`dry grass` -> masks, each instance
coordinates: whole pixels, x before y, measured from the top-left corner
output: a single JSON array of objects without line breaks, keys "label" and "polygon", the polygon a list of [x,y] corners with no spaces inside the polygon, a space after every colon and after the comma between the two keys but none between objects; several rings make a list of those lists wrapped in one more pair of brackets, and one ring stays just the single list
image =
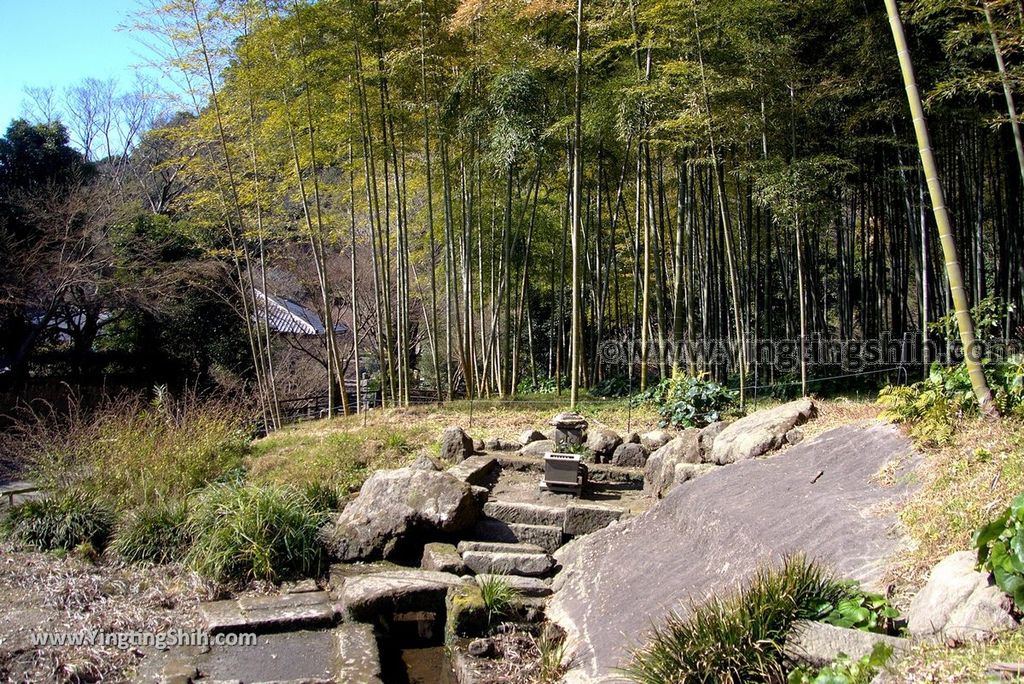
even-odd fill
[{"label": "dry grass", "polygon": [[923,450],[921,463],[916,471],[922,485],[901,512],[899,516],[913,545],[896,560],[893,576],[900,578],[900,589],[911,589],[921,585],[931,567],[948,554],[971,547],[971,537],[974,531],[1004,510],[1015,496],[1024,491],[1024,425],[1019,420],[1007,419],[992,421],[978,418],[962,423],[957,430],[954,443],[946,447]]},{"label": "dry grass", "polygon": [[501,625],[497,634],[490,638],[494,645],[495,657],[474,660],[475,669],[483,674],[481,680],[519,684],[553,684],[561,679],[567,669],[565,661],[564,635],[556,626],[548,625],[541,629],[539,635],[510,623]]},{"label": "dry grass", "polygon": [[[369,474],[378,469],[400,467],[422,449],[435,450],[437,437],[447,426],[460,425],[471,437],[482,440],[491,437],[514,439],[526,429],[546,429],[551,416],[569,407],[553,399],[532,401],[502,402],[491,401],[455,402],[441,407],[433,405],[377,410],[358,416],[337,417],[292,425],[253,443],[251,456],[247,460],[249,478],[253,481],[300,485],[312,482],[328,483],[351,491],[357,489]],[[658,415],[648,408],[632,408],[622,401],[581,402],[578,409],[593,425],[611,428],[624,433],[629,429],[641,432],[657,427]]]},{"label": "dry grass", "polygon": [[198,603],[215,597],[213,587],[177,566],[154,568],[126,567],[115,565],[98,566],[70,557],[62,558],[49,554],[20,552],[0,544],[0,593],[4,598],[4,609],[0,613],[0,681],[126,681],[143,655],[138,649],[119,649],[114,646],[34,646],[30,639],[32,633],[75,633],[94,630],[105,632],[164,632],[171,629],[191,630],[199,628]]},{"label": "dry grass", "polygon": [[[992,677],[986,677],[986,668],[997,662],[1020,663],[1024,657],[1024,630],[1017,629],[990,642],[965,644],[952,648],[942,643],[921,643],[914,646],[906,657],[897,662],[893,668],[897,681],[918,684],[973,682],[993,681]],[[995,677],[994,681],[1005,681]]]}]

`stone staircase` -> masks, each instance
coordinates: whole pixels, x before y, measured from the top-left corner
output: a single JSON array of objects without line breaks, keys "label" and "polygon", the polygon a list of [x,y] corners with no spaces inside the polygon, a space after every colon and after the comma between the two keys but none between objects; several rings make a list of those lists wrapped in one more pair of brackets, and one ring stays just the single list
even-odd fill
[{"label": "stone staircase", "polygon": [[494,500],[486,503],[481,517],[470,534],[472,540],[536,545],[551,555],[572,538],[599,530],[623,517],[623,510],[595,502],[571,500],[563,507],[529,503]]}]

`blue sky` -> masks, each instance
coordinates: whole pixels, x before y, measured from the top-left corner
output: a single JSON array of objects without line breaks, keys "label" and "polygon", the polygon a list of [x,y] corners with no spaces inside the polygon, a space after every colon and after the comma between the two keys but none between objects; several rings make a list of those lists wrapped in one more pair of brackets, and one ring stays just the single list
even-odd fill
[{"label": "blue sky", "polygon": [[126,30],[118,30],[140,7],[139,0],[0,0],[0,126],[3,130],[21,112],[25,86],[51,86],[60,92],[88,77],[104,79],[114,76],[124,88],[135,81],[135,65],[144,63],[145,47]]}]

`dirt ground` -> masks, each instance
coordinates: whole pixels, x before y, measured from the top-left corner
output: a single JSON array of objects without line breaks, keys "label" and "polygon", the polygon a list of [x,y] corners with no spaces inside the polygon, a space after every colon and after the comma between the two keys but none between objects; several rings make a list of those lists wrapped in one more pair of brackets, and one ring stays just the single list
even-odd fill
[{"label": "dirt ground", "polygon": [[135,647],[121,649],[114,645],[91,645],[35,646],[32,635],[131,632],[165,632],[172,629],[191,631],[199,627],[198,602],[213,597],[213,590],[194,575],[174,566],[165,566],[157,569],[94,564],[72,557],[62,558],[52,554],[15,551],[8,545],[0,543],[0,592],[3,608],[0,612],[0,682],[127,682],[144,651]]}]

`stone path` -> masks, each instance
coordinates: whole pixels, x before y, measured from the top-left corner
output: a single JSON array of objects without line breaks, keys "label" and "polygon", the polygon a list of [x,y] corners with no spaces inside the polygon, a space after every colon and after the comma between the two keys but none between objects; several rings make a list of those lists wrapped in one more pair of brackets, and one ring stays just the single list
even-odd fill
[{"label": "stone path", "polygon": [[576,646],[576,669],[569,681],[618,681],[613,669],[624,664],[631,646],[641,643],[650,627],[670,610],[685,610],[685,602],[732,589],[765,562],[776,562],[785,554],[800,551],[834,568],[841,576],[867,581],[878,580],[885,561],[902,541],[893,533],[894,510],[911,489],[908,477],[886,486],[875,475],[892,460],[911,453],[910,443],[892,426],[872,423],[837,428],[770,458],[742,461],[678,486],[647,513],[586,537],[563,550],[565,567],[553,583],[556,591],[548,614],[565,628]]}]

